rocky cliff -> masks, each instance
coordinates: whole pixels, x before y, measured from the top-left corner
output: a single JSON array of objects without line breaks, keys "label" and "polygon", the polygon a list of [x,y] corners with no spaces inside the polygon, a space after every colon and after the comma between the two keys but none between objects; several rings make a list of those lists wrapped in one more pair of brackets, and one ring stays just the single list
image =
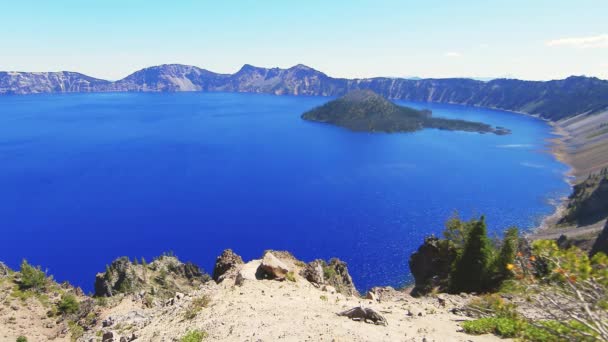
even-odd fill
[{"label": "rocky cliff", "polygon": [[62,71],[64,72],[0,72],[0,95],[5,94],[24,94],[47,93],[86,92],[97,92],[110,91],[112,88],[112,82],[94,78],[79,73]]},{"label": "rocky cliff", "polygon": [[486,82],[469,79],[422,79],[418,80],[395,78],[344,79],[331,77],[321,72],[301,64],[287,69],[275,68],[265,68],[245,65],[235,74],[219,74],[192,66],[172,64],[145,68],[115,82],[104,81],[73,72],[44,73],[0,72],[0,94],[19,94],[69,92],[148,91],[152,92],[201,91],[248,92],[287,95],[341,96],[354,89],[368,89],[390,99],[427,102],[462,104],[522,112],[553,120],[557,120],[583,113],[598,113],[608,108],[608,81],[590,77],[570,77],[566,79],[543,82],[508,79],[499,79]]}]

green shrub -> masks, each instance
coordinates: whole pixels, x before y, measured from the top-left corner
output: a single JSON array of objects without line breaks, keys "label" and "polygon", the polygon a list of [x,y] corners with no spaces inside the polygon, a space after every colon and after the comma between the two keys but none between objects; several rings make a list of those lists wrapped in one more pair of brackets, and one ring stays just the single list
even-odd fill
[{"label": "green shrub", "polygon": [[465,322],[462,325],[465,333],[474,335],[491,334],[505,338],[518,338],[525,341],[538,342],[556,342],[579,341],[584,342],[599,341],[599,340],[582,334],[581,332],[590,333],[590,330],[578,322],[561,322],[550,320],[538,322],[534,325],[519,318],[495,317],[487,317]]},{"label": "green shrub", "polygon": [[80,306],[79,303],[74,295],[70,294],[64,294],[57,305],[59,312],[63,314],[71,314],[75,313],[79,310]]},{"label": "green shrub", "polygon": [[326,280],[331,279],[336,275],[336,272],[334,268],[330,266],[326,265],[324,265],[323,268],[324,279]]},{"label": "green shrub", "polygon": [[68,323],[68,328],[70,335],[71,341],[76,341],[84,335],[84,328],[74,322],[70,321]]},{"label": "green shrub", "polygon": [[487,234],[485,219],[482,215],[480,220],[475,223],[468,233],[463,250],[456,261],[451,275],[450,284],[450,290],[453,292],[479,292],[487,289],[490,276],[490,269],[493,253],[493,249]]},{"label": "green shrub", "polygon": [[24,336],[19,336],[16,340],[16,342],[27,342],[27,338]]},{"label": "green shrub", "polygon": [[292,282],[296,282],[296,278],[294,273],[295,272],[291,271],[286,274],[286,278],[287,280]]},{"label": "green shrub", "polygon": [[35,267],[30,265],[27,260],[23,259],[20,271],[21,275],[21,279],[19,285],[22,290],[30,289],[38,291],[43,290],[46,286],[46,277],[45,273],[41,269],[39,265]]},{"label": "green shrub", "polygon": [[206,332],[199,330],[188,331],[184,336],[181,337],[180,342],[200,342],[204,339],[208,337],[208,335]]},{"label": "green shrub", "polygon": [[475,320],[464,322],[462,326],[466,333],[476,335],[492,333],[501,337],[508,338],[517,337],[522,328],[524,323],[518,319],[501,317],[486,317]]}]

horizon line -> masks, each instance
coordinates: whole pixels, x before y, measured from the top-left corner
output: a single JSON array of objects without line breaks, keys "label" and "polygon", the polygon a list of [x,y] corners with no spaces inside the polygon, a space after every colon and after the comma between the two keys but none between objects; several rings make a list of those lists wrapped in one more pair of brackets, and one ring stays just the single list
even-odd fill
[{"label": "horizon line", "polygon": [[7,70],[0,70],[0,73],[61,73],[65,72],[83,75],[97,80],[106,81],[112,83],[118,82],[138,72],[153,68],[165,66],[173,66],[192,67],[219,75],[224,75],[229,76],[234,75],[247,66],[260,69],[273,70],[271,69],[288,70],[301,66],[323,74],[334,79],[355,80],[376,79],[380,78],[412,80],[412,81],[421,80],[435,80],[464,79],[482,82],[489,82],[495,80],[514,80],[536,82],[544,82],[559,81],[574,77],[580,77],[597,79],[603,81],[608,81],[608,79],[604,79],[596,76],[580,75],[572,75],[562,78],[554,78],[545,80],[517,78],[505,76],[493,77],[473,76],[451,77],[430,77],[408,76],[383,76],[361,77],[350,78],[344,77],[337,77],[331,76],[324,72],[302,63],[298,63],[286,68],[276,67],[263,67],[254,65],[247,63],[243,64],[238,70],[233,73],[223,73],[217,72],[191,64],[177,63],[162,63],[141,68],[134,71],[121,78],[114,80],[92,76],[78,71],[69,70],[47,71],[29,71]]}]

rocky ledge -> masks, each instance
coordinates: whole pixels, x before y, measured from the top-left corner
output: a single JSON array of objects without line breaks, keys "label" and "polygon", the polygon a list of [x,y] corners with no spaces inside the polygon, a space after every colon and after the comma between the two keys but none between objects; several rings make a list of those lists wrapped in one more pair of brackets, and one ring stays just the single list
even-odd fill
[{"label": "rocky ledge", "polygon": [[68,284],[58,284],[47,277],[40,289],[22,288],[26,275],[11,270],[0,262],[0,340],[15,341],[18,336],[25,336],[30,341],[93,341],[112,342],[145,341],[187,341],[187,337],[206,337],[210,340],[245,341],[293,340],[326,341],[342,340],[357,341],[418,341],[433,340],[472,341],[495,340],[492,336],[469,336],[460,332],[459,321],[469,319],[457,313],[472,296],[442,295],[434,297],[414,298],[405,290],[382,287],[373,288],[362,297],[355,288],[346,263],[337,259],[302,262],[286,251],[265,251],[259,259],[245,261],[231,250],[226,250],[217,258],[212,278],[196,265],[182,262],[174,255],[164,255],[149,262],[122,257],[115,260],[95,277],[95,295],[88,296]]}]

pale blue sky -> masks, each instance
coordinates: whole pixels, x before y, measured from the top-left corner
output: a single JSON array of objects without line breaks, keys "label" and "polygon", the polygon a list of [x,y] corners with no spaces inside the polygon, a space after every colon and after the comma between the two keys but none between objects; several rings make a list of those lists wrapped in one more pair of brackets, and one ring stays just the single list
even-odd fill
[{"label": "pale blue sky", "polygon": [[552,79],[584,74],[608,79],[608,0],[525,0],[491,1],[487,0],[369,1],[284,1],[242,1],[62,0],[0,0],[0,70],[37,71],[72,70],[107,79],[119,79],[136,70],[148,66],[167,63],[191,64],[217,72],[235,73],[244,63],[268,67],[286,67],[302,63],[336,77],[405,76],[438,77],[513,77],[525,79]]}]

